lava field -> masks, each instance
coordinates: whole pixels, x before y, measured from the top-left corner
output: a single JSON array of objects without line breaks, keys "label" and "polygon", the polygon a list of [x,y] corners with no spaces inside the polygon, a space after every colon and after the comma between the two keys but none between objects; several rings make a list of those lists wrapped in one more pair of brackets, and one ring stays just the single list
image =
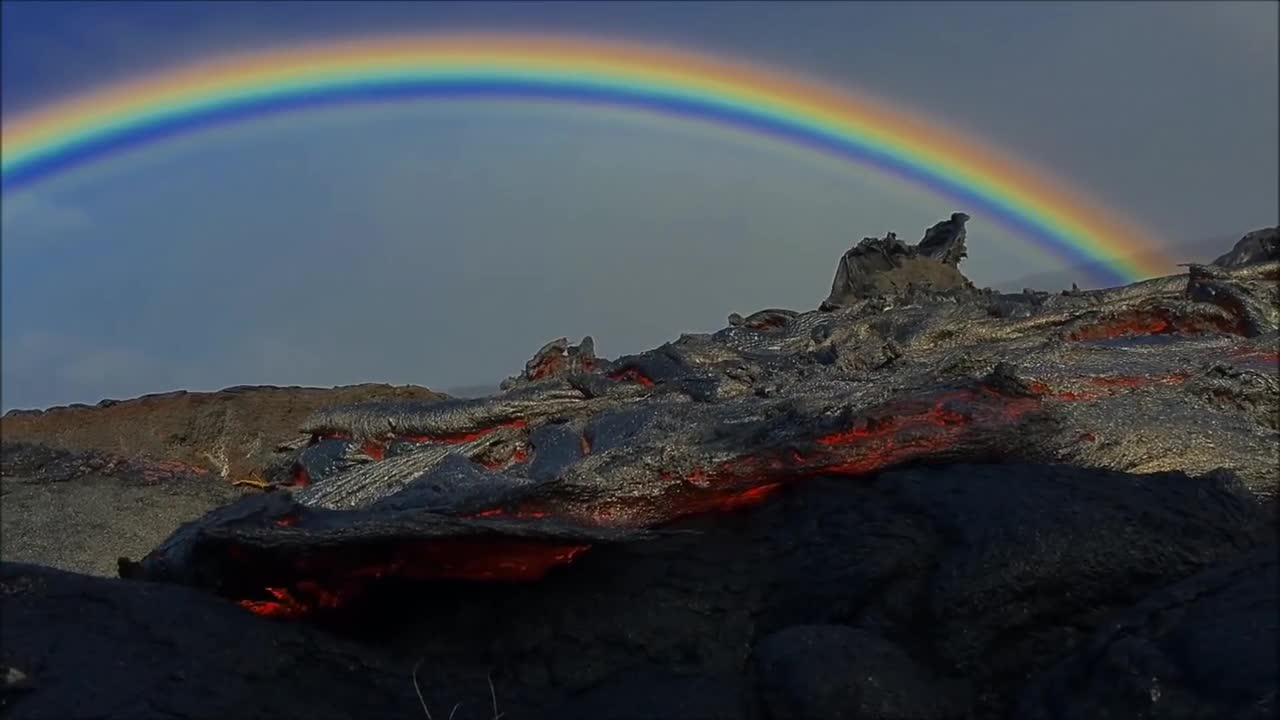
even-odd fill
[{"label": "lava field", "polygon": [[[634,356],[597,358],[591,339],[549,342],[491,398],[369,403],[318,410],[266,470],[270,491],[245,497],[185,526],[140,560],[120,558],[120,581],[96,580],[80,592],[100,599],[94,627],[66,626],[110,648],[103,626],[126,621],[160,660],[142,662],[154,700],[137,717],[340,717],[356,706],[379,717],[451,717],[501,717],[666,718],[1150,718],[1271,717],[1276,705],[1276,504],[1280,417],[1280,232],[1253,233],[1215,263],[1189,266],[1184,274],[1104,290],[1009,294],[974,288],[957,269],[966,255],[963,213],[909,245],[893,237],[865,240],[841,258],[830,296],[814,311],[764,310]],[[15,717],[91,717],[46,696],[17,701]],[[8,565],[0,585],[73,583],[50,570]],[[242,662],[296,675],[257,692],[254,702],[227,699],[257,687]],[[209,705],[182,698],[183,682],[162,678],[164,664],[186,667]],[[32,623],[58,608],[49,598],[9,608]],[[172,596],[194,610],[166,606],[159,631],[137,615]],[[179,646],[215,654],[193,669]],[[221,632],[255,637],[212,651]],[[67,671],[57,687],[88,692]],[[190,628],[194,613],[209,618],[209,630]]]}]

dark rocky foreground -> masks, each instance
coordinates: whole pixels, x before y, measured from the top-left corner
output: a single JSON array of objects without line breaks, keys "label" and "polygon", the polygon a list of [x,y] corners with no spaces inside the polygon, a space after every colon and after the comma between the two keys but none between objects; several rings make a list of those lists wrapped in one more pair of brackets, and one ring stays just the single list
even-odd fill
[{"label": "dark rocky foreground", "polygon": [[1,573],[7,708],[13,717],[423,717],[503,718],[1200,718],[1273,716],[1277,695],[1276,482],[1280,402],[1280,259],[1272,230],[1249,235],[1217,265],[1191,267],[1187,274],[1103,291],[1004,295],[973,288],[957,270],[966,253],[963,213],[909,245],[892,238],[866,240],[846,254],[819,312],[768,310],[733,318],[721,333],[686,336],[648,353],[611,360],[596,357],[591,343],[551,342],[491,399],[344,405],[318,411],[263,469],[277,489],[239,499],[181,527],[141,560],[120,559],[121,582],[10,564]]},{"label": "dark rocky foreground", "polygon": [[739,513],[687,520],[646,541],[601,546],[537,583],[437,583],[390,586],[325,621],[331,628],[257,617],[210,594],[171,584],[112,581],[11,564],[2,573],[4,661],[32,679],[32,689],[8,694],[14,718],[317,718],[422,716],[410,674],[416,665],[423,698],[437,719],[461,701],[456,719],[494,717],[486,678],[492,677],[503,718],[654,718],[1271,717],[1276,691],[1276,565],[1274,527],[1237,483],[1166,473],[1146,476],[1031,465],[960,465],[890,472],[861,482],[820,478],[781,492],[768,503]]}]

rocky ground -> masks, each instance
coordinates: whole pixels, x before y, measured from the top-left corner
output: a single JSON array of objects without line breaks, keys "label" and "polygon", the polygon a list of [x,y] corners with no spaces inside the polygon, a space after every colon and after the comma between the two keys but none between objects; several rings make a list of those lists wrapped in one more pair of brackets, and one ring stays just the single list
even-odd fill
[{"label": "rocky ground", "polygon": [[[115,576],[118,555],[145,554],[171,533],[174,527],[198,518],[212,509],[238,498],[243,492],[227,483],[201,475],[186,474],[168,475],[162,480],[148,480],[140,473],[121,473],[86,467],[86,473],[56,475],[42,471],[28,476],[0,476],[0,553],[5,561],[29,562],[94,575]],[[30,448],[6,447],[6,453],[35,453]]]},{"label": "rocky ground", "polygon": [[1036,466],[991,465],[893,471],[863,484],[834,479],[809,482],[741,513],[685,521],[646,542],[602,546],[537,583],[438,583],[389,586],[324,626],[257,617],[210,594],[171,584],[96,579],[8,563],[0,575],[5,661],[29,678],[30,688],[9,693],[14,718],[270,718],[425,717],[416,692],[435,718],[467,720],[494,718],[490,680],[503,718],[1110,718],[1270,718],[1276,702],[1276,549],[1273,529],[1238,486],[1178,475],[1139,476]]},{"label": "rocky ground", "polygon": [[[494,397],[473,400],[372,402],[316,408],[291,442],[236,434],[234,417],[201,437],[232,437],[247,474],[265,477],[272,488],[231,500],[197,494],[220,469],[191,461],[201,453],[151,432],[151,454],[56,453],[41,445],[6,445],[5,538],[12,492],[65,535],[105,532],[101,545],[37,535],[38,515],[19,528],[40,541],[26,561],[99,571],[119,555],[122,581],[9,562],[0,567],[2,711],[14,718],[430,717],[492,718],[1264,718],[1276,715],[1278,626],[1276,494],[1280,423],[1280,232],[1253,232],[1213,265],[1123,288],[1081,293],[1001,295],[973,288],[957,269],[967,252],[962,212],[910,245],[891,237],[865,240],[845,255],[819,312],[772,310],[730,318],[730,327],[615,361],[596,357],[591,343],[550,342]],[[164,492],[173,499],[138,523],[153,544],[145,554],[127,521]],[[96,508],[121,515],[87,532]],[[77,502],[37,498],[70,487]],[[218,508],[174,530],[208,503]]]},{"label": "rocky ground", "polygon": [[270,387],[238,387],[216,392],[179,392],[38,411],[12,411],[0,419],[0,503],[0,558],[99,575],[116,575],[117,557],[143,555],[170,534],[174,528],[236,498],[259,482],[278,444],[291,441],[307,417],[320,408],[334,404],[376,400],[430,400],[445,397],[421,387],[365,384],[334,388]]},{"label": "rocky ground", "polygon": [[68,450],[92,450],[127,458],[144,457],[182,463],[232,481],[246,479],[261,471],[278,444],[292,439],[304,420],[316,410],[330,405],[377,400],[430,400],[445,397],[423,387],[363,384],[331,388],[244,386],[213,392],[173,392],[120,401],[105,399],[95,406],[75,405],[36,411],[11,411],[0,418],[0,433],[6,443],[33,442]]}]

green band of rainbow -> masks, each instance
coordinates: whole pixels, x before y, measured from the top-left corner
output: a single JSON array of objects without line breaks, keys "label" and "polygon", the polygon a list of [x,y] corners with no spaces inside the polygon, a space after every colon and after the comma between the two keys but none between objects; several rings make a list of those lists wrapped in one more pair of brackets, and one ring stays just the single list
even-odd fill
[{"label": "green band of rainbow", "polygon": [[0,179],[9,190],[125,149],[154,142],[170,135],[265,114],[324,105],[403,97],[529,97],[624,106],[742,128],[890,172],[954,199],[966,211],[987,216],[1070,265],[1093,266],[1101,282],[1124,282],[1166,272],[1171,264],[1151,234],[973,138],[959,135],[864,95],[841,92],[773,71],[668,48],[542,35],[454,34],[430,36],[376,38],[239,55],[112,86],[37,110],[3,125]]}]

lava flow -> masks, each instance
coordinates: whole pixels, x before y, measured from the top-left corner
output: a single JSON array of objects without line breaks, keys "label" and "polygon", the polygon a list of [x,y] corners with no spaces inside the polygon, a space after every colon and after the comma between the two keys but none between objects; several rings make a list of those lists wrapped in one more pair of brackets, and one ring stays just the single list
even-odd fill
[{"label": "lava flow", "polygon": [[1068,339],[1073,341],[1114,339],[1124,337],[1181,334],[1188,335],[1215,332],[1235,334],[1245,334],[1239,323],[1225,321],[1215,315],[1207,315],[1203,317],[1187,316],[1178,316],[1163,310],[1137,310],[1119,313],[1107,320],[1086,325],[1075,330],[1068,335]]},{"label": "lava flow", "polygon": [[246,497],[180,529],[158,550],[127,566],[130,577],[194,584],[224,593],[255,613],[287,618],[342,607],[372,584],[392,579],[530,582],[604,544],[631,541],[691,515],[739,511],[776,497],[787,484],[836,475],[853,482],[902,465],[1025,460],[1133,472],[1172,467],[1198,474],[1226,468],[1260,494],[1274,493],[1274,454],[1280,385],[1247,365],[1274,358],[1280,325],[1275,284],[1261,279],[1280,273],[1280,257],[1233,258],[1233,264],[1109,290],[1011,294],[975,289],[957,269],[966,252],[961,213],[912,246],[890,236],[865,240],[842,256],[830,294],[817,311],[763,310],[711,334],[688,334],[649,352],[610,360],[596,357],[590,337],[575,346],[562,337],[547,344],[492,397],[424,402],[372,403],[323,409],[307,422],[300,441],[281,453],[274,493]]},{"label": "lava flow", "polygon": [[[270,617],[301,617],[315,612],[341,609],[362,595],[371,582],[387,578],[423,581],[456,580],[487,581],[532,581],[540,579],[554,567],[567,564],[591,547],[586,544],[560,544],[445,539],[438,541],[409,541],[371,550],[375,558],[357,558],[345,553],[323,554],[299,557],[288,571],[276,579],[284,585],[263,588],[265,598],[239,600],[239,604],[253,613]],[[236,555],[238,563],[253,563],[252,553],[244,549]]]}]

